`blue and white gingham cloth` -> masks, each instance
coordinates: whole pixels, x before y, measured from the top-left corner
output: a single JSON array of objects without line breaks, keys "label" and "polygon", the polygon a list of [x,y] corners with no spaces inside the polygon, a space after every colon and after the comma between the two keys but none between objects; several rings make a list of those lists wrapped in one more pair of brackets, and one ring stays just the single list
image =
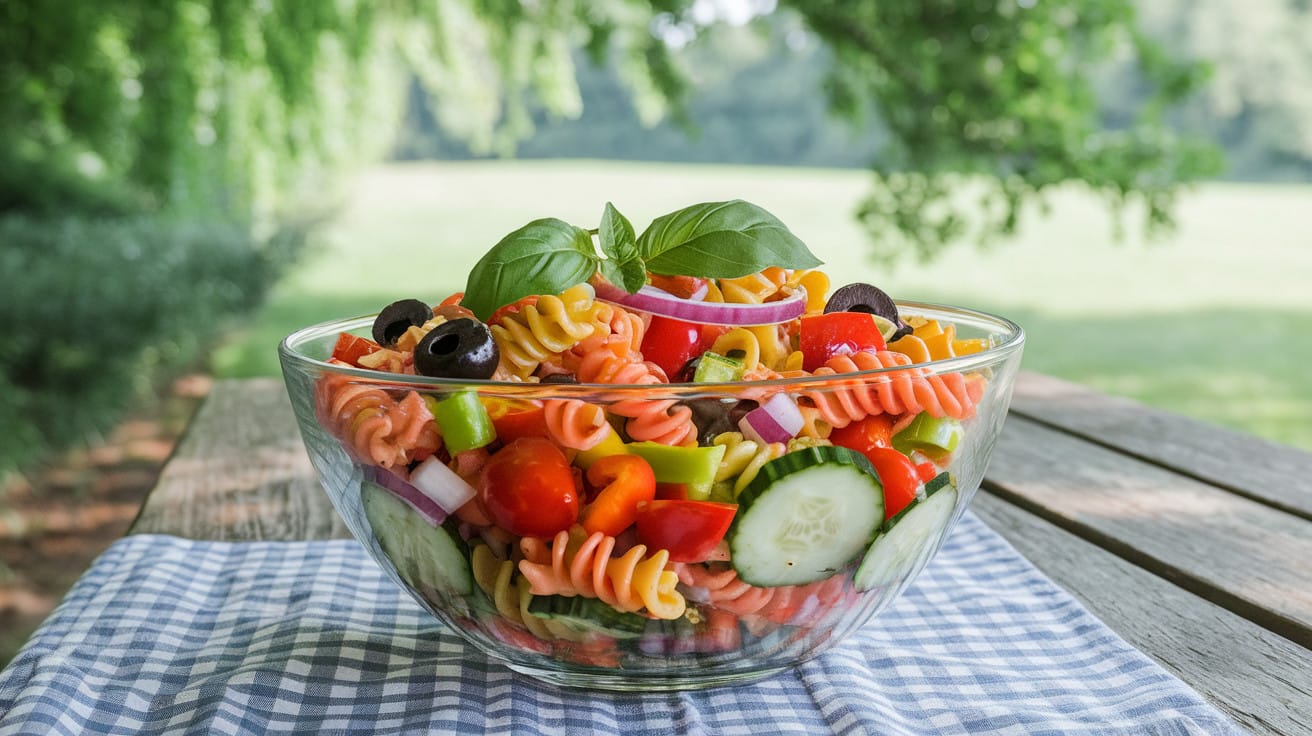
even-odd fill
[{"label": "blue and white gingham cloth", "polygon": [[101,556],[0,677],[0,734],[347,734],[351,733],[700,734],[1229,734],[1242,732],[1219,711],[1097,620],[969,512],[933,563],[894,605],[850,640],[807,664],[756,684],[688,692],[631,695],[587,693],[543,684],[498,665],[438,624],[387,579],[356,542],[254,543],[195,542],[161,535],[121,539]]}]

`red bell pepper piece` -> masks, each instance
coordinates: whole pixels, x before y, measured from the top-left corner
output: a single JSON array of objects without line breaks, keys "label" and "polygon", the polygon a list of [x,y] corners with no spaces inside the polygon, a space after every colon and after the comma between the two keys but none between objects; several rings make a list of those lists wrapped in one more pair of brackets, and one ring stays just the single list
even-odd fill
[{"label": "red bell pepper piece", "polygon": [[885,349],[886,344],[870,313],[856,312],[833,312],[801,317],[799,331],[799,348],[803,355],[803,368],[807,371],[814,371],[834,356],[868,350],[879,351]]},{"label": "red bell pepper piece", "polygon": [[544,408],[534,402],[516,399],[492,398],[485,398],[483,402],[491,420],[498,439],[507,444],[522,437],[549,437]]},{"label": "red bell pepper piece", "polygon": [[366,338],[359,337],[342,331],[339,336],[332,353],[333,358],[350,364],[359,368],[359,358],[382,349],[380,345]]},{"label": "red bell pepper piece", "polygon": [[892,447],[894,419],[888,413],[868,416],[841,428],[832,429],[829,439],[835,444],[865,454],[868,450],[879,447]]},{"label": "red bell pepper piece", "polygon": [[672,562],[701,562],[709,557],[728,531],[738,507],[734,504],[706,501],[676,500],[653,500],[638,505],[636,525],[639,541],[650,549],[666,549]]},{"label": "red bell pepper piece", "polygon": [[886,518],[890,519],[903,509],[915,498],[917,491],[923,484],[919,470],[914,462],[905,455],[892,448],[876,447],[863,453],[872,463],[884,489]]},{"label": "red bell pepper piece", "polygon": [[608,536],[616,536],[635,523],[638,504],[655,499],[656,483],[652,469],[646,460],[636,455],[622,454],[603,457],[588,468],[585,477],[589,484],[600,489],[593,500],[583,507],[578,521],[589,534],[600,531]]},{"label": "red bell pepper piece", "polygon": [[660,315],[653,315],[647,328],[640,348],[644,359],[653,363],[660,367],[671,381],[675,381],[685,365],[693,358],[702,353],[702,326]]}]

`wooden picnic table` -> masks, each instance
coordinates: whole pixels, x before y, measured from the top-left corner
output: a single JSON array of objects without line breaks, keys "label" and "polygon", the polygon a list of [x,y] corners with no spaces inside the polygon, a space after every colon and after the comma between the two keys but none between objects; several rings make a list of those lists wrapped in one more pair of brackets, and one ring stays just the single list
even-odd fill
[{"label": "wooden picnic table", "polygon": [[[1254,733],[1312,734],[1312,455],[1033,373],[1020,374],[1012,408],[982,488],[970,507],[1046,574],[1123,637]],[[161,533],[206,540],[314,540],[349,536],[313,474],[281,382],[273,379],[219,381],[202,405],[129,533]]]}]

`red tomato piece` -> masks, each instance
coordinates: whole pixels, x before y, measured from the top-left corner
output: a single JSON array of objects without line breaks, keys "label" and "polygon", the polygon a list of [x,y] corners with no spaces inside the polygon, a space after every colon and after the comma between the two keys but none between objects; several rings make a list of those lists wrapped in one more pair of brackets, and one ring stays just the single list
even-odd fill
[{"label": "red tomato piece", "polygon": [[506,315],[513,314],[518,314],[525,306],[535,305],[538,299],[538,295],[532,295],[502,306],[495,310],[486,322],[487,325],[500,324]]},{"label": "red tomato piece", "polygon": [[922,483],[926,483],[938,476],[941,471],[933,462],[925,461],[916,464],[917,473]]},{"label": "red tomato piece", "polygon": [[656,482],[652,469],[646,460],[636,455],[618,454],[602,457],[589,467],[585,477],[591,486],[601,488],[594,499],[583,508],[579,518],[580,523],[589,534],[600,532],[608,536],[617,536],[634,523],[637,515],[637,507],[640,503],[653,500],[656,492]]},{"label": "red tomato piece", "polygon": [[656,487],[655,499],[660,500],[689,500],[686,483],[657,482]]},{"label": "red tomato piece", "polygon": [[682,299],[688,299],[700,291],[705,292],[707,278],[682,275],[671,275],[649,274],[649,280],[652,286],[667,292]]},{"label": "red tomato piece", "polygon": [[891,447],[894,422],[893,418],[886,414],[880,414],[866,417],[841,428],[832,429],[829,439],[835,444],[865,454],[867,450],[874,448]]},{"label": "red tomato piece", "polygon": [[548,437],[549,433],[543,407],[531,401],[497,398],[485,398],[483,402],[491,420],[498,439],[504,443],[508,443],[520,438],[529,436]]},{"label": "red tomato piece", "polygon": [[519,536],[549,537],[569,527],[577,520],[580,508],[579,496],[571,466],[559,448],[550,440],[540,437],[523,437],[508,444],[491,456],[484,468],[480,496],[484,508],[498,526]]},{"label": "red tomato piece", "polygon": [[892,448],[876,447],[862,453],[872,462],[884,490],[886,513],[886,518],[891,518],[903,509],[915,498],[917,491],[923,484],[920,478],[919,470],[911,459]]},{"label": "red tomato piece", "polygon": [[644,359],[652,362],[659,366],[670,380],[674,381],[684,366],[693,358],[701,354],[702,326],[660,315],[653,315],[650,323],[647,328],[640,348]]},{"label": "red tomato piece", "polygon": [[703,501],[674,500],[654,500],[638,504],[636,524],[639,541],[651,550],[668,550],[671,562],[701,562],[709,557],[723,538],[730,526],[737,510],[737,504]]},{"label": "red tomato piece", "polygon": [[380,350],[381,346],[371,340],[342,332],[339,336],[332,353],[333,358],[350,364],[359,367],[359,359],[364,356]]},{"label": "red tomato piece", "polygon": [[814,371],[832,357],[867,350],[885,350],[886,344],[870,313],[856,312],[832,312],[802,317],[800,322],[799,348],[803,354],[803,369],[809,371]]}]

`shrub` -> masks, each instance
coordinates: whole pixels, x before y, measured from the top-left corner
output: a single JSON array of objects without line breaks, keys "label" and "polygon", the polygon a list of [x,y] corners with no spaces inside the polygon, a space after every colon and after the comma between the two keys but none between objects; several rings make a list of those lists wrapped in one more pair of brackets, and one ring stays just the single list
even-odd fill
[{"label": "shrub", "polygon": [[78,445],[113,425],[130,407],[139,406],[164,380],[193,364],[234,319],[257,306],[303,242],[305,228],[288,229],[264,241],[252,239],[249,228],[235,224],[142,217],[91,217],[36,218],[9,214],[0,218],[0,322],[5,335],[0,340],[0,466],[0,474],[33,465],[49,453]]}]

